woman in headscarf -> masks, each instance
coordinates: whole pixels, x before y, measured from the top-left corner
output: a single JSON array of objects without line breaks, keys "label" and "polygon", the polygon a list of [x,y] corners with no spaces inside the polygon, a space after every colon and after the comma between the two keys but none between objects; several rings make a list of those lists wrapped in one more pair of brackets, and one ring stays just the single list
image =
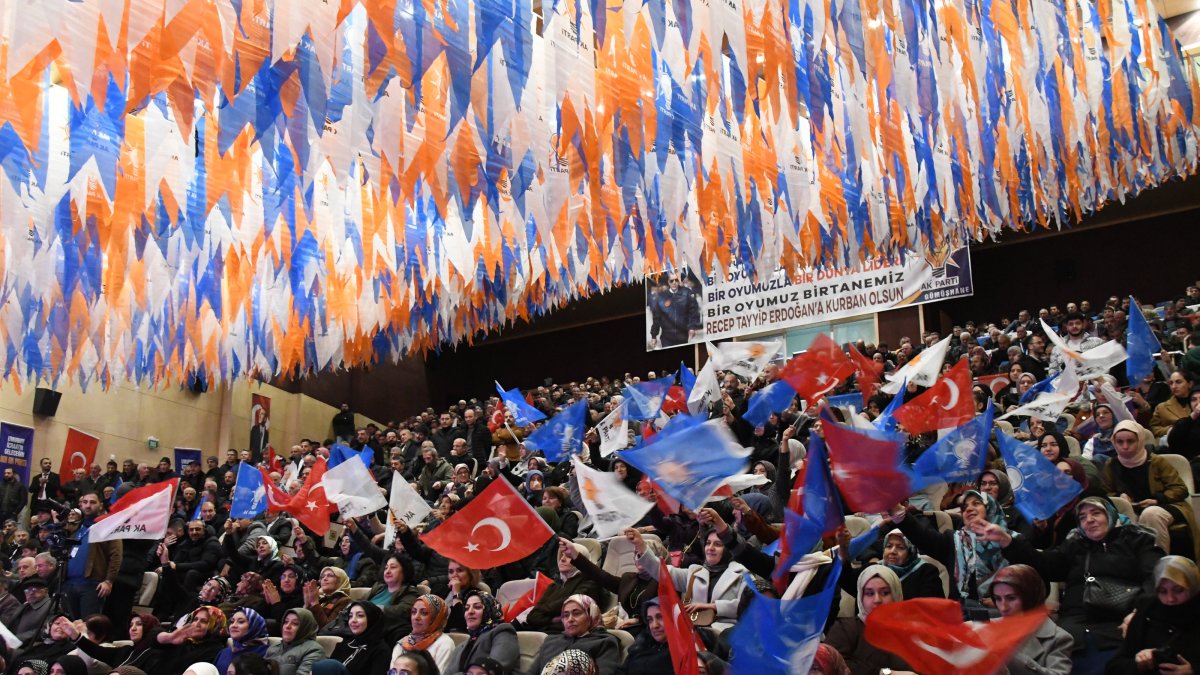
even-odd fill
[{"label": "woman in headscarf", "polygon": [[641,471],[633,467],[626,462],[618,458],[614,458],[610,463],[609,468],[620,481],[629,489],[636,492],[638,484],[642,480],[643,476]]},{"label": "woman in headscarf", "polygon": [[156,675],[180,675],[193,664],[199,662],[213,662],[226,644],[228,622],[223,612],[215,606],[201,606],[185,617],[182,626],[174,631],[158,634],[156,639],[160,645],[175,645],[174,648],[167,647],[156,671]]},{"label": "woman in headscarf", "polygon": [[344,639],[335,648],[331,658],[342,663],[347,669],[350,675],[378,675],[387,671],[390,661],[391,650],[384,637],[384,622],[382,610],[377,606],[368,602],[353,602],[349,604],[348,623],[350,635],[349,639]]},{"label": "woman in headscarf", "polygon": [[228,629],[231,645],[222,650],[218,655],[215,664],[220,672],[225,672],[233,658],[242,654],[256,654],[261,656],[266,653],[268,645],[268,637],[266,621],[259,613],[250,608],[242,607],[231,613]]},{"label": "woman in headscarf", "polygon": [[[1007,665],[1010,675],[1070,675],[1072,666],[1070,656],[1073,645],[1072,637],[1047,617],[1037,631],[1030,635],[1010,658]],[[1046,587],[1042,579],[1034,569],[1027,565],[1018,564],[1005,567],[994,575],[989,587],[989,594],[1001,617],[1010,617],[1042,607],[1046,598]]]},{"label": "woman in headscarf", "polygon": [[556,570],[557,574],[552,584],[543,591],[522,622],[513,622],[518,630],[535,630],[549,633],[561,630],[561,607],[567,598],[579,594],[595,598],[603,597],[604,593],[597,582],[581,574],[577,567],[573,564],[572,557],[587,556],[587,548],[563,538],[555,540],[559,544]]},{"label": "woman in headscarf", "polygon": [[302,606],[304,601],[303,590],[305,575],[304,569],[295,564],[287,564],[280,573],[277,585],[269,580],[264,580],[262,586],[262,594],[265,605],[263,612],[273,630],[283,623],[285,614],[292,608]]},{"label": "woman in headscarf", "polygon": [[523,495],[530,505],[536,508],[542,505],[542,497],[545,486],[545,480],[543,472],[537,469],[526,471],[522,488]]},{"label": "woman in headscarf", "polygon": [[[746,587],[745,577],[747,570],[741,563],[734,562],[732,553],[716,529],[705,529],[701,538],[704,543],[704,558],[702,564],[694,564],[684,569],[668,565],[667,570],[671,577],[672,584],[681,595],[681,600],[690,612],[714,611],[716,617],[710,628],[719,633],[735,624],[742,593]],[[633,544],[641,568],[657,581],[661,570],[660,560],[645,544],[640,532],[632,528],[627,528],[624,535]]]},{"label": "woman in headscarf", "polygon": [[618,675],[660,675],[673,672],[673,665],[659,598],[650,598],[643,603],[641,609],[641,624],[646,628],[638,634],[623,663],[616,671]]},{"label": "woman in headscarf", "polygon": [[1075,509],[1079,501],[1089,496],[1104,496],[1104,492],[1091,484],[1081,463],[1074,459],[1062,459],[1057,465],[1060,471],[1068,474],[1083,487],[1083,491],[1060,509],[1047,521],[1034,521],[1034,532],[1031,540],[1035,548],[1042,549],[1050,548],[1064,541],[1078,526]]},{"label": "woman in headscarf", "polygon": [[259,537],[255,544],[255,556],[249,559],[248,570],[258,573],[264,579],[276,580],[284,567],[279,555],[277,542],[273,537],[264,535]]},{"label": "woman in headscarf", "polygon": [[50,662],[73,651],[75,647],[72,641],[72,633],[79,635],[78,630],[66,616],[60,615],[50,623],[44,640],[40,633],[35,639],[23,644],[13,656],[13,663],[29,660],[36,660]]},{"label": "woman in headscarf", "polygon": [[[560,551],[567,556],[582,577],[592,580],[605,590],[616,595],[621,609],[627,619],[619,624],[617,628],[630,631],[636,638],[645,626],[639,620],[639,616],[644,616],[644,612],[639,612],[646,601],[656,597],[658,593],[658,583],[641,564],[639,560],[635,560],[637,572],[628,572],[618,577],[605,571],[586,555],[581,555],[579,550],[570,540],[560,539]],[[660,559],[665,559],[666,553],[665,547],[657,540],[648,540],[645,545]]]},{"label": "woman in headscarf", "polygon": [[449,612],[444,599],[432,594],[420,595],[412,605],[411,612],[411,620],[412,632],[399,640],[392,651],[391,657],[393,661],[399,656],[407,652],[426,651],[433,659],[441,672],[448,672],[455,646],[453,640],[444,631]]},{"label": "woman in headscarf", "polygon": [[1066,582],[1057,623],[1074,638],[1073,668],[1077,672],[1099,672],[1115,652],[1120,643],[1119,624],[1136,602],[1136,597],[1129,598],[1128,606],[1104,608],[1084,599],[1087,578],[1103,579],[1112,585],[1142,589],[1142,594],[1153,594],[1153,569],[1163,554],[1155,545],[1153,535],[1145,529],[1128,525],[1108,499],[1090,496],[1080,501],[1076,508],[1079,528],[1061,544],[1043,551],[1037,551],[1025,537],[1013,537],[1000,526],[989,524],[980,529],[980,537],[1001,547],[1005,558],[1012,563],[1030,564],[1047,582]]},{"label": "woman in headscarf", "polygon": [[34,659],[21,662],[15,671],[17,675],[48,675],[49,669],[49,664],[44,661]]},{"label": "woman in headscarf", "polygon": [[86,665],[80,657],[67,655],[57,658],[51,665],[49,671],[49,675],[88,675],[88,670]]},{"label": "woman in headscarf", "polygon": [[1083,458],[1090,460],[1098,467],[1102,469],[1105,463],[1111,459],[1115,454],[1111,438],[1116,426],[1116,420],[1111,403],[1097,401],[1093,406],[1092,414],[1097,430],[1084,445],[1081,451]]},{"label": "woman in headscarf", "polygon": [[600,608],[592,598],[584,595],[574,595],[564,603],[562,609],[563,632],[547,636],[535,658],[530,673],[539,673],[559,655],[568,650],[579,650],[588,654],[595,663],[600,675],[613,675],[620,662],[620,648],[618,640],[605,629],[602,623]]},{"label": "woman in headscarf", "polygon": [[335,621],[340,613],[351,601],[349,596],[350,580],[345,571],[337,567],[323,567],[318,580],[308,582],[303,586],[304,605],[313,615],[322,629]]},{"label": "woman in headscarf", "polygon": [[578,649],[568,649],[557,655],[540,670],[540,675],[597,675],[599,671],[596,663],[588,653]]},{"label": "woman in headscarf", "polygon": [[89,639],[87,635],[81,633],[69,622],[65,622],[64,628],[70,638],[81,651],[96,660],[114,667],[121,666],[133,666],[148,672],[152,671],[162,656],[162,649],[157,640],[160,622],[154,615],[147,613],[136,613],[130,620],[128,633],[132,646],[120,647],[102,646]]},{"label": "woman in headscarf", "polygon": [[265,608],[266,604],[263,593],[264,578],[258,573],[253,571],[246,571],[241,574],[233,593],[223,602],[219,606],[228,616],[241,607],[247,607],[258,611]]},{"label": "woman in headscarf", "polygon": [[319,643],[314,639],[319,627],[311,612],[302,608],[296,608],[285,611],[281,625],[282,640],[278,643],[270,646],[266,653],[265,657],[279,665],[279,675],[310,675],[313,664],[325,658],[325,652]]},{"label": "woman in headscarf", "polygon": [[476,589],[471,589],[462,594],[467,640],[457,646],[450,659],[450,672],[464,672],[469,665],[487,657],[501,664],[506,674],[513,672],[519,663],[520,651],[515,630],[510,623],[503,622],[502,610],[498,601],[489,593]]},{"label": "woman in headscarf", "polygon": [[1032,536],[1034,528],[1015,507],[1014,493],[1005,471],[997,469],[987,469],[981,475],[979,481],[979,491],[988,495],[995,499],[1002,511],[1009,529],[1024,536]]},{"label": "woman in headscarf", "polygon": [[557,536],[573,539],[579,536],[579,518],[576,512],[572,510],[571,505],[569,491],[561,486],[550,486],[544,489],[542,496],[542,505],[553,510],[558,517],[559,523],[555,529]]},{"label": "woman in headscarf", "polygon": [[1190,531],[1193,545],[1192,556],[1200,560],[1200,534],[1197,530],[1194,511],[1189,502],[1190,495],[1186,485],[1170,462],[1161,455],[1151,455],[1143,445],[1145,429],[1132,420],[1124,420],[1115,427],[1112,437],[1116,455],[1114,460],[1105,464],[1103,472],[1103,486],[1108,495],[1119,495],[1127,499],[1138,513],[1138,526],[1151,528],[1155,533],[1156,543],[1163,552],[1171,551],[1170,527],[1176,523],[1186,523]]},{"label": "woman in headscarf", "polygon": [[[900,581],[904,598],[911,599],[924,597],[945,598],[940,575],[936,567],[921,559],[917,550],[910,540],[898,529],[893,529],[883,537],[883,550],[880,562],[893,572]],[[843,527],[839,534],[839,553],[844,563],[842,573],[838,581],[840,587],[848,593],[855,593],[861,571],[850,566],[849,549],[850,535]]]},{"label": "woman in headscarf", "polygon": [[818,647],[809,671],[810,675],[853,675],[845,661],[839,652],[826,643],[822,643]]},{"label": "woman in headscarf", "polygon": [[866,618],[875,608],[890,603],[903,601],[904,597],[899,578],[885,565],[871,565],[863,570],[858,579],[857,588],[857,615],[852,618],[846,617],[838,618],[829,629],[824,641],[839,652],[854,675],[876,675],[882,669],[909,670],[907,664],[901,659],[868,643],[864,636]]},{"label": "woman in headscarf", "polygon": [[204,605],[218,606],[225,602],[233,592],[233,587],[224,576],[212,576],[202,584],[195,595],[187,595],[181,584],[183,575],[177,575],[171,567],[164,565],[158,594],[165,602],[156,603],[156,614],[164,615],[168,619],[184,616]]},{"label": "woman in headscarf", "polygon": [[1200,665],[1200,573],[1195,562],[1181,556],[1166,556],[1159,561],[1154,570],[1155,594],[1143,598],[1138,604],[1118,654],[1109,662],[1106,672],[1112,675],[1131,674],[1150,671],[1177,673],[1193,671]]},{"label": "woman in headscarf", "polygon": [[921,550],[943,564],[951,574],[950,597],[963,603],[965,611],[980,608],[980,587],[999,569],[1007,564],[998,545],[979,537],[976,530],[980,525],[993,524],[1007,531],[1006,521],[998,503],[989,495],[973,490],[964,493],[962,514],[964,525],[958,530],[950,532],[938,532],[915,518],[906,518],[907,512],[905,508],[893,509],[891,514],[892,520],[908,539],[915,543]]}]

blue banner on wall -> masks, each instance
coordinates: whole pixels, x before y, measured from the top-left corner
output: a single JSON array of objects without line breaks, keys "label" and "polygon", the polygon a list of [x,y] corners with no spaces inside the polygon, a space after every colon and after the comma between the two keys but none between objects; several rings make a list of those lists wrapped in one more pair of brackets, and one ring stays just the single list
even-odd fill
[{"label": "blue banner on wall", "polygon": [[33,450],[34,429],[9,423],[0,423],[0,470],[7,466],[12,466],[19,479],[23,484],[28,485],[30,476],[30,463]]},{"label": "blue banner on wall", "polygon": [[203,472],[204,466],[202,460],[202,454],[200,449],[190,448],[183,448],[175,447],[174,452],[175,469],[181,476],[187,463],[194,461],[200,466]]}]

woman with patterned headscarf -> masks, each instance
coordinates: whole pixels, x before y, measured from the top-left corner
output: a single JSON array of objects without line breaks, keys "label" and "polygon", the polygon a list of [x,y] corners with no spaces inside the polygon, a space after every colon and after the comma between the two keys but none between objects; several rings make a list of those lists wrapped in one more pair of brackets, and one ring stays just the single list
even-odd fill
[{"label": "woman with patterned headscarf", "polygon": [[[910,599],[926,597],[939,598],[945,597],[940,575],[936,567],[923,560],[915,546],[899,529],[893,529],[883,537],[883,551],[879,562],[887,567],[899,578],[905,598]],[[845,565],[838,581],[839,586],[848,593],[855,593],[860,572],[850,565],[849,547],[850,539],[849,533],[843,528],[839,535],[839,553]]]},{"label": "woman with patterned headscarf", "polygon": [[457,646],[450,658],[449,672],[465,672],[470,664],[488,657],[502,665],[506,673],[511,673],[517,667],[520,655],[516,632],[512,625],[503,621],[502,610],[498,601],[489,593],[476,589],[469,589],[462,596],[467,640]]},{"label": "woman with patterned headscarf", "polygon": [[242,654],[256,654],[260,656],[266,653],[268,645],[267,640],[268,632],[265,618],[251,608],[242,607],[234,611],[230,617],[228,631],[232,644],[220,652],[215,663],[219,672],[225,672],[233,658]]},{"label": "woman with patterned headscarf", "polygon": [[539,671],[541,675],[598,675],[599,671],[596,663],[588,653],[578,649],[569,649],[557,655]]},{"label": "woman with patterned headscarf", "polygon": [[181,675],[192,664],[199,662],[214,662],[218,655],[226,646],[226,639],[228,635],[228,622],[223,612],[215,606],[208,605],[197,608],[182,620],[182,626],[174,631],[158,634],[157,640],[160,645],[175,645],[174,649],[168,648],[154,675]]},{"label": "woman with patterned headscarf", "polygon": [[444,599],[433,594],[423,594],[412,604],[411,613],[412,632],[398,641],[392,651],[392,661],[405,652],[426,651],[433,658],[441,672],[448,672],[455,646],[453,640],[444,632],[449,613],[448,607]]},{"label": "woman with patterned headscarf", "polygon": [[579,650],[588,654],[595,663],[600,675],[613,675],[620,663],[620,647],[617,638],[608,632],[601,620],[601,611],[594,599],[585,595],[573,595],[563,603],[561,613],[563,632],[547,636],[536,656],[530,673],[539,673],[560,654],[568,650]]},{"label": "woman with patterned headscarf", "polygon": [[924,552],[941,562],[951,574],[950,597],[963,603],[965,609],[980,608],[980,587],[999,569],[1007,564],[999,546],[978,536],[976,530],[983,525],[993,524],[1007,531],[1006,521],[999,505],[992,496],[970,489],[963,496],[962,514],[964,525],[956,531],[940,532],[929,527],[915,518],[906,518],[907,512],[904,508],[892,509],[892,520],[907,538],[913,542]]},{"label": "woman with patterned headscarf", "polygon": [[1171,672],[1186,672],[1186,666],[1194,672],[1200,665],[1200,571],[1195,562],[1181,556],[1166,556],[1159,561],[1154,570],[1155,595],[1143,598],[1138,604],[1118,654],[1107,666],[1107,673],[1117,674],[1147,672],[1149,664],[1171,663],[1179,667]]}]

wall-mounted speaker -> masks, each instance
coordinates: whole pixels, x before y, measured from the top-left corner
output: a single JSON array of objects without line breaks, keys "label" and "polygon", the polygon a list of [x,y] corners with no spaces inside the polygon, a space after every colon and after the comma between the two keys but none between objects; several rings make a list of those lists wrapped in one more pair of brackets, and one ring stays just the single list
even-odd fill
[{"label": "wall-mounted speaker", "polygon": [[55,415],[62,396],[61,392],[46,388],[39,387],[35,389],[35,394],[32,413],[36,415],[51,417]]}]

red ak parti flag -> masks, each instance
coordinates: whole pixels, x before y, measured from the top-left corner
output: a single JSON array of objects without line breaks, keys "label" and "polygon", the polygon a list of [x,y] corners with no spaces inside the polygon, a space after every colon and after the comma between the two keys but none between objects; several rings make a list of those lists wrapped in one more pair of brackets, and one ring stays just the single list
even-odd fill
[{"label": "red ak parti flag", "polygon": [[659,598],[661,611],[675,675],[699,675],[697,653],[706,649],[696,637],[689,613],[681,603],[665,561],[660,561],[659,580]]},{"label": "red ak parti flag", "polygon": [[423,542],[443,556],[467,567],[481,570],[494,568],[520,560],[537,551],[555,532],[516,491],[506,479],[496,479],[464,506],[435,529],[422,535]]},{"label": "red ak parti flag", "polygon": [[815,338],[806,351],[792,358],[783,368],[780,374],[781,379],[786,381],[811,405],[841,384],[856,371],[855,365],[836,342],[823,332]]},{"label": "red ak parti flag", "polygon": [[173,501],[180,479],[176,477],[164,482],[149,484],[132,490],[119,499],[111,508],[109,513],[97,519],[88,530],[88,541],[92,543],[123,539],[140,539],[147,540],[160,539],[165,535],[173,509]]},{"label": "red ak parti flag", "polygon": [[977,673],[984,675],[997,672],[1021,644],[1042,625],[1048,615],[1048,609],[1044,607],[1015,616],[985,623],[963,623],[961,605],[955,601],[937,598],[922,598],[883,605],[873,610],[866,619],[865,638],[870,644],[900,657],[918,673]]},{"label": "red ak parti flag", "polygon": [[300,490],[294,495],[290,495],[275,486],[263,470],[263,483],[266,489],[269,513],[285,511],[294,517],[310,530],[319,535],[324,535],[329,529],[330,504],[326,496],[322,479],[326,470],[326,458],[318,458],[311,468],[309,475]]},{"label": "red ak parti flag", "polygon": [[877,391],[884,365],[875,361],[859,352],[853,344],[848,344],[847,353],[855,368],[855,373],[858,385],[862,393],[864,409],[869,400]]},{"label": "red ak parti flag", "polygon": [[971,420],[976,414],[973,395],[971,374],[965,359],[955,364],[945,375],[926,391],[897,409],[893,416],[910,434],[919,434],[946,428],[955,428]]},{"label": "red ak parti flag", "polygon": [[522,615],[526,610],[530,609],[536,604],[543,594],[553,583],[553,579],[544,575],[539,570],[536,574],[534,587],[529,592],[522,595],[510,604],[503,608],[503,621],[511,623]]}]

